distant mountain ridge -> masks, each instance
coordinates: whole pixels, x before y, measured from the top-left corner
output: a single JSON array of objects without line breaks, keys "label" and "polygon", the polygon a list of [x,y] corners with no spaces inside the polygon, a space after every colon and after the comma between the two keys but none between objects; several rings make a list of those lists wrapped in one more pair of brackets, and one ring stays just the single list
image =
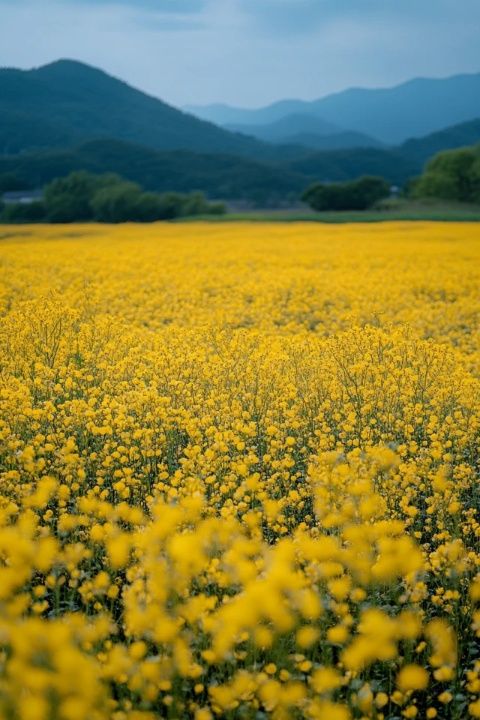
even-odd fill
[{"label": "distant mountain ridge", "polygon": [[[393,184],[400,185],[421,171],[426,160],[438,151],[480,142],[480,108],[476,118],[391,147],[378,147],[374,138],[356,130],[346,130],[347,124],[291,111],[293,101],[277,103],[275,113],[280,109],[291,113],[267,125],[269,137],[288,144],[276,144],[225,129],[195,118],[137,90],[99,70],[74,61],[60,61],[32,71],[0,69],[0,173],[14,173],[25,187],[39,187],[54,178],[82,169],[97,173],[116,172],[152,190],[202,190],[213,199],[247,199],[263,203],[295,198],[313,181],[337,181],[353,179],[366,174],[382,175]],[[464,76],[471,84],[473,76]]]},{"label": "distant mountain ridge", "polygon": [[246,109],[235,107],[220,103],[212,104],[204,106],[194,105],[188,105],[184,107],[185,111],[206,120],[223,126],[239,124],[252,125],[265,125],[276,122],[290,115],[304,115],[313,114],[309,112],[310,101],[307,101],[293,100],[281,100],[264,107],[253,109]]},{"label": "distant mountain ridge", "polygon": [[373,148],[381,149],[386,147],[385,145],[371,137],[359,132],[351,131],[342,131],[333,134],[325,135],[320,135],[313,133],[301,132],[284,138],[281,142],[296,146],[300,145],[313,150],[333,151],[342,149]]},{"label": "distant mountain ridge", "polygon": [[285,137],[300,133],[313,133],[324,136],[334,134],[342,131],[344,129],[332,123],[327,122],[316,116],[307,114],[289,114],[279,119],[267,124],[227,124],[223,126],[232,131],[251,135],[259,139],[271,142],[279,142]]},{"label": "distant mountain ridge", "polygon": [[402,144],[401,151],[416,161],[423,164],[434,155],[445,150],[458,148],[473,145],[480,142],[480,119],[474,120],[446,128],[422,138],[413,138]]},{"label": "distant mountain ridge", "polygon": [[0,69],[0,154],[12,154],[31,149],[59,147],[101,138],[110,138],[139,143],[161,150],[185,149],[200,152],[252,155],[260,152],[261,144],[253,139],[234,134],[190,115],[138,90],[100,70],[76,61],[61,60],[34,70]]},{"label": "distant mountain ridge", "polygon": [[[295,158],[309,147],[313,149],[332,150],[354,147],[381,147],[381,143],[366,134],[350,130],[312,115],[291,114],[268,125],[256,127],[242,125],[223,128],[190,115],[138,90],[98,69],[80,62],[71,60],[60,60],[32,70],[0,69],[0,156],[51,148],[71,147],[94,140],[111,139],[140,144],[162,151],[187,150],[202,153],[228,154],[255,160],[276,161],[280,153],[284,160]],[[279,103],[285,109],[289,104]],[[285,146],[273,148],[272,144]]]},{"label": "distant mountain ridge", "polygon": [[[311,150],[334,151],[349,148],[382,148],[383,144],[398,145],[406,138],[429,134],[432,123],[435,131],[441,131],[449,122],[450,116],[467,116],[467,122],[480,117],[480,75],[461,75],[445,80],[415,80],[387,90],[348,90],[311,103],[288,100],[254,111],[214,106],[214,112],[229,120],[228,128],[221,127],[183,112],[95,68],[73,60],[61,60],[33,70],[0,69],[0,156],[41,149],[69,147],[100,139],[113,139],[142,145],[161,151],[186,150],[203,154],[221,154],[248,158],[261,162],[293,161]],[[246,123],[230,123],[233,116],[241,116]]]},{"label": "distant mountain ridge", "polygon": [[254,137],[262,141],[277,144],[301,144],[315,148],[329,150],[359,147],[381,147],[382,143],[366,134],[347,130],[324,120],[314,115],[288,115],[271,123],[263,125],[233,124],[224,125],[226,129]]},{"label": "distant mountain ridge", "polygon": [[423,136],[450,126],[472,120],[480,117],[480,73],[457,75],[443,79],[417,78],[391,88],[372,89],[352,88],[314,101],[284,100],[262,108],[251,110],[231,107],[226,105],[189,106],[187,111],[223,126],[227,125],[265,125],[276,122],[293,115],[310,115],[342,128],[372,136],[384,143],[394,145],[413,137]]}]

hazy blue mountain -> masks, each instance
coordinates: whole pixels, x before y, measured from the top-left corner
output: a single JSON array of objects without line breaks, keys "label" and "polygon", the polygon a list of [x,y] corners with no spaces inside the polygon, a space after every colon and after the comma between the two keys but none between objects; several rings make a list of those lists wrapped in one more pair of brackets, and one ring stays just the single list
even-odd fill
[{"label": "hazy blue mountain", "polygon": [[344,130],[313,115],[287,115],[287,116],[267,125],[226,125],[225,127],[230,130],[252,136],[262,141],[275,144],[300,145],[316,149],[329,150],[343,149],[354,147],[383,147],[381,142],[363,133],[352,131]]},{"label": "hazy blue mountain", "polygon": [[274,122],[288,115],[314,115],[329,123],[372,136],[387,144],[398,144],[412,137],[423,136],[449,126],[465,122],[480,117],[480,73],[458,75],[444,79],[432,79],[418,78],[394,87],[385,89],[369,89],[353,88],[310,102],[289,100],[276,103],[256,110],[232,108],[225,106],[208,106],[204,108],[190,108],[198,117],[207,117],[212,121],[222,124],[260,125]]},{"label": "hazy blue mountain", "polygon": [[9,154],[35,148],[60,146],[105,137],[140,143],[161,150],[186,149],[207,153],[257,154],[261,147],[258,141],[232,133],[180,111],[155,98],[141,92],[97,69],[75,61],[63,60],[32,70],[0,69],[0,153]]},{"label": "hazy blue mountain", "polygon": [[227,124],[224,127],[232,131],[250,135],[264,141],[278,143],[293,135],[308,133],[314,135],[319,135],[323,136],[341,132],[342,129],[332,123],[324,121],[320,118],[312,115],[293,115],[287,115],[271,123],[259,125],[239,124]]},{"label": "hazy blue mountain", "polygon": [[267,125],[290,115],[297,115],[312,114],[310,110],[310,103],[306,101],[296,100],[282,100],[262,108],[252,109],[246,109],[230,106],[223,104],[215,104],[204,106],[192,105],[188,105],[183,109],[197,117],[217,124],[222,126],[233,125]]},{"label": "hazy blue mountain", "polygon": [[321,112],[325,119],[342,124],[350,117],[350,128],[375,136],[384,142],[399,143],[411,137],[422,136],[465,121],[471,120],[480,116],[480,73],[472,75],[459,75],[451,78],[438,80],[426,79],[416,79],[391,89],[381,90],[352,90],[329,97],[316,104],[317,112]]}]

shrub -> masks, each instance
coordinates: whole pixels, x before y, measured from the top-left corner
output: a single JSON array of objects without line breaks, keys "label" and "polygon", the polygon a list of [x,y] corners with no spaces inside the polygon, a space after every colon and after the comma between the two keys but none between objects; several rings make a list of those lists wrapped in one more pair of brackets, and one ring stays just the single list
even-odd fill
[{"label": "shrub", "polygon": [[139,198],[141,197],[141,188],[134,183],[126,182],[122,182],[99,189],[90,201],[94,219],[100,222],[116,223],[130,221],[137,219]]},{"label": "shrub", "polygon": [[6,206],[1,217],[6,222],[36,222],[45,220],[52,223],[64,223],[96,221],[110,223],[135,222],[151,222],[161,220],[171,220],[179,217],[211,214],[216,215],[226,212],[223,203],[210,203],[202,193],[197,192],[186,195],[172,192],[161,194],[150,192],[144,192],[138,184],[127,181],[114,174],[95,175],[80,170],[63,178],[59,178],[50,183],[45,190],[44,202],[27,205]]},{"label": "shrub", "polygon": [[389,196],[390,192],[390,187],[387,181],[382,178],[366,176],[355,181],[343,183],[324,184],[320,183],[313,185],[305,191],[301,199],[310,205],[313,209],[318,211],[339,210],[364,210],[373,206],[376,202]]},{"label": "shrub", "polygon": [[67,177],[55,180],[46,188],[45,197],[47,212],[47,219],[51,222],[70,222],[95,220],[99,222],[117,223],[126,222],[151,222],[161,220],[169,220],[184,216],[190,216],[202,214],[219,214],[225,210],[223,205],[218,203],[210,204],[202,193],[194,193],[187,195],[172,192],[161,194],[143,191],[139,185],[112,174],[97,176],[84,172],[76,172]]},{"label": "shrub", "polygon": [[[78,221],[86,221],[94,219],[91,205],[91,201],[94,194],[105,181],[104,176],[97,176],[81,171],[72,173],[66,177],[56,179],[45,188],[45,202],[47,210],[47,218],[49,222],[58,223],[66,223]],[[111,182],[113,176],[108,176]]]},{"label": "shrub", "polygon": [[25,203],[3,204],[3,210],[0,204],[0,217],[2,222],[7,223],[37,223],[45,220],[46,210],[43,202],[34,202],[30,203]]}]

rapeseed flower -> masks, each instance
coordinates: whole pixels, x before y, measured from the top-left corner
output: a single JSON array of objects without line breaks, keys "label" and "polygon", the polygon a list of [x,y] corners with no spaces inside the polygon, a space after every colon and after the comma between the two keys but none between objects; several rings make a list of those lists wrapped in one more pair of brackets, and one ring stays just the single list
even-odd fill
[{"label": "rapeseed flower", "polygon": [[372,226],[270,225],[178,225],[9,228],[1,247],[0,292],[0,716],[9,720],[154,720],[157,716],[201,720],[225,717],[330,720],[376,717],[480,717],[480,661],[475,647],[480,628],[478,460],[480,421],[480,344],[478,335],[480,260],[478,225],[398,224]]}]

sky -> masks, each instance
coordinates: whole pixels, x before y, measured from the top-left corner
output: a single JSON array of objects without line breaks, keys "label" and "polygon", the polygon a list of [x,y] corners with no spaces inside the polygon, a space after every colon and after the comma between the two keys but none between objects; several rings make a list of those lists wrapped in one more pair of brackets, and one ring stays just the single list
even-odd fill
[{"label": "sky", "polygon": [[0,66],[31,68],[62,58],[77,59],[96,66],[176,106],[220,102],[243,107],[258,107],[283,98],[315,99],[351,86],[386,87],[416,77],[446,77],[460,72],[480,72],[480,0],[0,0]]}]

